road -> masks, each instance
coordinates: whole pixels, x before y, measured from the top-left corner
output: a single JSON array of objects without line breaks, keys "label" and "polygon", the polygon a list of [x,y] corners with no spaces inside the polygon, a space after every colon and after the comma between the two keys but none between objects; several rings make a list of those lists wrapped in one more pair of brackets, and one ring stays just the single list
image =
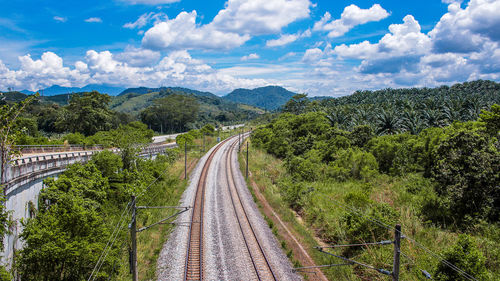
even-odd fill
[{"label": "road", "polygon": [[190,183],[183,196],[181,206],[194,206],[191,210],[181,215],[176,221],[177,226],[171,234],[161,252],[158,261],[158,280],[301,280],[300,276],[294,273],[290,263],[268,225],[263,218],[254,202],[241,173],[237,161],[238,137],[234,137],[213,148],[201,159],[191,176]]}]

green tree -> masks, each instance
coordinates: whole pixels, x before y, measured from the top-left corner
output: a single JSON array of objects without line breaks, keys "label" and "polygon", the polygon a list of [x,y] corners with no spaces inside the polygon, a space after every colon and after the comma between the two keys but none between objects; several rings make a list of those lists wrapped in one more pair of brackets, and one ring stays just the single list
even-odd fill
[{"label": "green tree", "polygon": [[304,111],[310,102],[308,98],[307,99],[307,94],[295,94],[283,107],[283,112],[286,112],[298,115],[299,114],[304,113]]},{"label": "green tree", "polygon": [[151,128],[156,131],[171,133],[186,131],[191,123],[195,121],[197,117],[199,109],[199,105],[195,98],[190,96],[174,94],[167,95],[167,97],[155,100],[153,105],[147,108],[140,113],[141,121],[146,124]]},{"label": "green tree", "polygon": [[[39,210],[36,218],[27,220],[21,237],[25,243],[19,257],[19,270],[22,280],[86,280],[92,271],[106,245],[106,239],[110,235],[97,209],[98,205],[95,201],[70,193],[60,192],[56,202],[47,207]],[[112,254],[106,258],[97,280],[108,280],[107,272],[112,272],[113,261],[116,257],[116,248]]]},{"label": "green tree", "polygon": [[452,128],[441,140],[433,152],[435,163],[432,169],[432,176],[437,181],[436,191],[440,196],[445,198],[449,208],[454,217],[450,218],[461,224],[468,225],[470,219],[487,218],[497,222],[500,214],[499,207],[500,157],[500,153],[491,143],[489,139],[478,130],[466,128]]},{"label": "green tree", "polygon": [[[487,280],[486,268],[485,263],[485,259],[481,253],[476,247],[473,239],[467,235],[460,235],[457,243],[444,254],[444,259],[452,264],[465,271],[469,275],[473,276],[476,280]],[[470,280],[443,263],[439,263],[435,272],[434,277],[435,280],[446,281],[453,281]]]},{"label": "green tree", "polygon": [[484,122],[488,133],[492,136],[495,137],[500,138],[499,134],[500,132],[500,105],[496,104],[495,104],[491,106],[491,111],[489,111],[483,110],[481,114],[480,115],[480,120],[478,121]]},{"label": "green tree", "polygon": [[87,136],[92,135],[99,131],[111,130],[113,118],[113,112],[108,107],[111,98],[105,94],[101,94],[96,91],[83,93],[82,95],[76,94],[72,95],[68,106],[65,107],[65,113],[60,116],[60,120],[58,122],[59,127],[65,128],[68,131],[73,132],[79,132]]}]

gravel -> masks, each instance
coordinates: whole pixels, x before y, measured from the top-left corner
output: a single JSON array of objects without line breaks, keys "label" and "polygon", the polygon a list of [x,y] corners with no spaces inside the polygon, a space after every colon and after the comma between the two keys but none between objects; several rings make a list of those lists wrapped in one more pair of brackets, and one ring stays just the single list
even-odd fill
[{"label": "gravel", "polygon": [[[209,169],[205,194],[204,235],[204,280],[255,280],[256,276],[241,233],[237,221],[231,202],[226,175],[226,155],[233,140],[224,144],[215,155]],[[292,266],[254,202],[239,168],[236,151],[234,150],[231,164],[233,168],[235,179],[235,183],[251,222],[278,280],[301,280],[303,279],[292,271]],[[180,216],[177,220],[177,225],[165,244],[159,256],[157,270],[158,280],[183,280],[184,267],[188,236],[189,224],[185,223],[191,219],[191,210]],[[193,205],[196,188],[203,166],[211,151],[208,152],[199,162],[191,176],[190,183],[182,198],[181,205]]]}]

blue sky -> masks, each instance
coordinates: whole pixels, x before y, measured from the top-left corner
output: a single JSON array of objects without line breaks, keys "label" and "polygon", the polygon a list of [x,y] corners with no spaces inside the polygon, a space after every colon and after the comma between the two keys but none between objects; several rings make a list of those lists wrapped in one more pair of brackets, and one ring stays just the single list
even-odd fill
[{"label": "blue sky", "polygon": [[165,0],[63,1],[14,1],[1,1],[0,17],[0,91],[9,88],[35,90],[53,85],[80,87],[89,84],[107,84],[126,87],[139,86],[181,86],[223,94],[240,87],[251,88],[268,85],[280,85],[294,91],[317,95],[339,96],[349,94],[356,90],[395,87],[427,87],[479,79],[500,80],[500,0],[445,1],[376,1],[236,0],[222,1]]}]

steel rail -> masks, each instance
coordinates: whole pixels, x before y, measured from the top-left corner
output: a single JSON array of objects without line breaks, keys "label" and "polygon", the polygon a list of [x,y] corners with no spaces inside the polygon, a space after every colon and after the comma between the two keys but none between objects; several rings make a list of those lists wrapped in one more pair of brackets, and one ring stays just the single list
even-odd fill
[{"label": "steel rail", "polygon": [[186,258],[185,263],[184,280],[203,280],[203,220],[204,204],[205,186],[209,167],[216,153],[230,138],[228,138],[218,144],[216,148],[211,153],[204,164],[197,187],[189,229],[189,233]]},{"label": "steel rail", "polygon": [[227,173],[226,174],[230,196],[232,204],[244,242],[250,258],[258,280],[278,280],[270,264],[268,259],[251,223],[247,212],[244,206],[234,180],[233,166],[231,165],[232,155],[237,143],[235,140],[234,144],[231,144],[228,150],[226,158]]}]

